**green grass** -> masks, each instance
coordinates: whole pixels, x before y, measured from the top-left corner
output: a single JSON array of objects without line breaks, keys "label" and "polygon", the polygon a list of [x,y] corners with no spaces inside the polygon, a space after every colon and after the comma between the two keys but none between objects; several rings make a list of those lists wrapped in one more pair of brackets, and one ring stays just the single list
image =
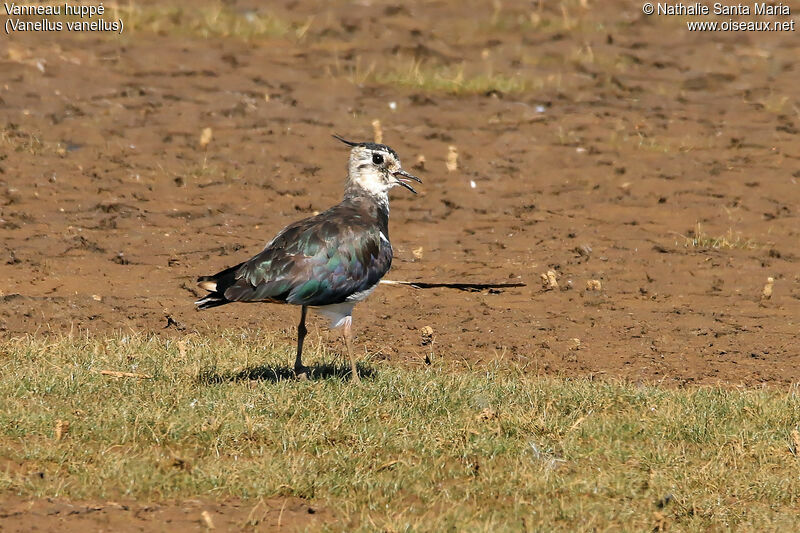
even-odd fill
[{"label": "green grass", "polygon": [[[474,368],[449,365],[437,356],[431,366],[408,368],[386,363],[365,363],[363,383],[351,385],[330,355],[312,347],[308,362],[321,364],[325,378],[300,381],[273,378],[287,375],[291,348],[249,331],[229,332],[207,337],[192,335],[180,341],[139,336],[30,338],[3,341],[0,345],[0,466],[22,461],[23,468],[0,468],[0,488],[27,495],[69,498],[142,498],[299,496],[331,509],[338,520],[331,529],[458,531],[580,530],[599,529],[651,530],[662,525],[680,530],[735,529],[740,530],[797,529],[800,465],[791,436],[800,419],[797,390],[695,388],[669,389],[623,383],[535,377],[502,361]],[[100,375],[102,369],[153,375],[151,379],[119,378]],[[53,437],[58,420],[71,423],[61,441]]]},{"label": "green grass", "polygon": [[490,68],[484,73],[467,74],[463,65],[456,67],[443,66],[419,60],[406,60],[400,57],[395,57],[378,68],[374,64],[364,68],[359,61],[347,69],[337,68],[338,72],[356,85],[371,84],[409,88],[426,92],[459,95],[484,94],[495,92],[506,94],[520,93],[545,86],[552,81],[524,76],[519,73],[510,75],[492,72]]}]

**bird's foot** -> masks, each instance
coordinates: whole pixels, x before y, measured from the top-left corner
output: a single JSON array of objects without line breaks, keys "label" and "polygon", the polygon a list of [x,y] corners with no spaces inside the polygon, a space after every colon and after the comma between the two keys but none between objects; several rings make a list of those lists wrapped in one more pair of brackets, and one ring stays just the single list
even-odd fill
[{"label": "bird's foot", "polygon": [[357,369],[353,368],[351,371],[351,382],[354,383],[360,383],[361,381],[360,377],[358,373]]},{"label": "bird's foot", "polygon": [[308,380],[310,373],[310,368],[306,366],[296,366],[294,370],[295,374],[295,378],[299,380]]}]

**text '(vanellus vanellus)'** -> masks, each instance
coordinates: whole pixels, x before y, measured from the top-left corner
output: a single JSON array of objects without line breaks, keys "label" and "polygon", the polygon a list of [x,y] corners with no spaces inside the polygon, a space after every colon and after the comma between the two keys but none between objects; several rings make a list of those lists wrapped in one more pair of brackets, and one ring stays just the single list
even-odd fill
[{"label": "text '(vanellus vanellus)'", "polygon": [[299,376],[309,371],[302,364],[302,349],[306,332],[305,321],[308,307],[313,308],[330,319],[332,328],[344,327],[343,333],[350,360],[353,380],[359,381],[352,345],[352,311],[356,303],[362,301],[372,292],[391,266],[393,253],[388,230],[389,204],[388,191],[399,184],[416,194],[409,181],[422,181],[403,170],[397,153],[386,145],[367,142],[356,143],[334,136],[351,147],[343,202],[315,216],[290,224],[274,237],[262,251],[249,260],[215,274],[198,278],[198,285],[210,293],[195,303],[200,310],[235,302],[255,302],[286,303],[301,306],[294,373]]}]

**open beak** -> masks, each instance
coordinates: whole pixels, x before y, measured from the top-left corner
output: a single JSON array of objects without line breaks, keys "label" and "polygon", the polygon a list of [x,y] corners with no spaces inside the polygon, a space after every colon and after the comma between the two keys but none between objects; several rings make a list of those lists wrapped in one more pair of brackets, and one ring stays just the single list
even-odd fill
[{"label": "open beak", "polygon": [[422,184],[422,179],[412,175],[401,169],[393,173],[394,178],[398,181],[398,183],[412,192],[412,193],[417,194],[417,191],[411,186],[412,185],[408,182],[412,180]]}]

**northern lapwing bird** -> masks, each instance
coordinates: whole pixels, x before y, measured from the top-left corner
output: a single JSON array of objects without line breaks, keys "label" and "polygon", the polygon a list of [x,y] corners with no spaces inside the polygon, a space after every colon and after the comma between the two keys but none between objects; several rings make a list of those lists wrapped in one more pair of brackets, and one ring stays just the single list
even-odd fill
[{"label": "northern lapwing bird", "polygon": [[307,332],[305,322],[308,308],[315,309],[328,318],[332,328],[343,327],[343,334],[350,361],[353,381],[359,381],[352,345],[352,312],[355,305],[368,297],[391,266],[393,253],[389,238],[389,189],[399,185],[417,194],[409,182],[421,180],[403,170],[397,153],[386,145],[367,142],[353,142],[334,136],[351,147],[343,201],[318,215],[288,225],[271,240],[262,251],[250,259],[213,275],[198,277],[198,286],[210,293],[194,303],[198,309],[206,309],[234,302],[263,302],[299,305],[301,309],[294,369],[297,376],[305,375],[308,370],[302,363],[303,342]]}]

